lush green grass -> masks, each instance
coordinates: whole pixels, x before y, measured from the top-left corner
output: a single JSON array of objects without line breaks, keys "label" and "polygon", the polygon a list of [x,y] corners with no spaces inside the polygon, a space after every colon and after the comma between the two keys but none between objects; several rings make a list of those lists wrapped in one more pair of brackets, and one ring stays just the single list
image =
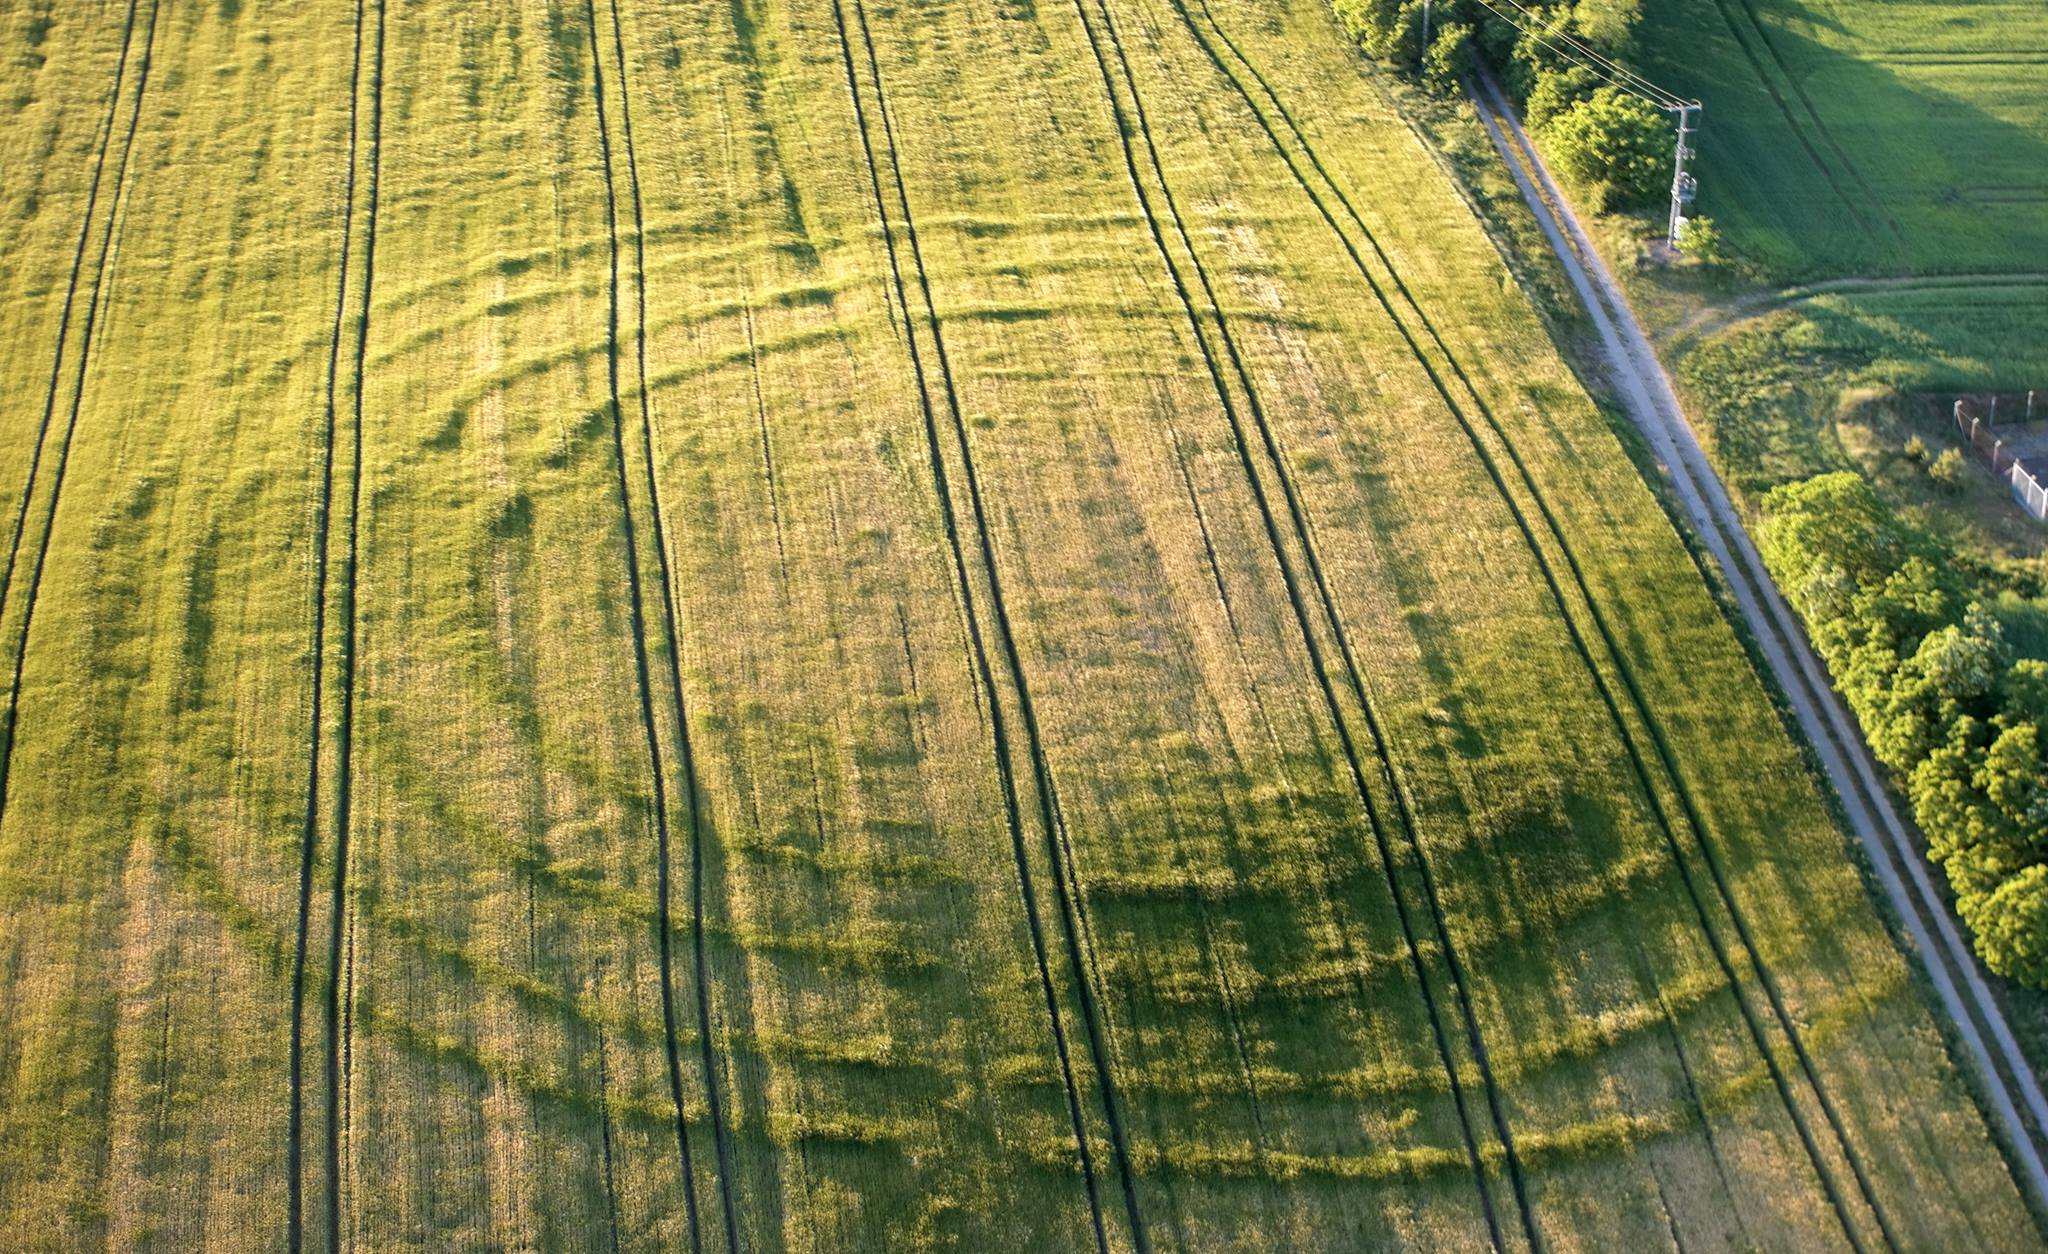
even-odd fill
[{"label": "lush green grass", "polygon": [[1706,104],[1699,165],[1702,211],[1723,224],[1736,248],[1778,279],[1834,274],[1949,274],[2041,270],[2048,240],[2048,10],[2025,2],[1930,0],[1877,4],[1851,0],[1647,0],[1642,30],[1642,69],[1657,81]]},{"label": "lush green grass", "polygon": [[[2017,378],[2031,348],[2016,338],[2002,338],[1995,314],[1980,336],[1960,333],[1937,291],[1812,296],[1710,336],[1686,353],[1677,372],[1712,456],[1737,494],[1752,503],[1771,487],[1830,470],[1857,469],[1874,479],[1893,503],[1961,549],[1981,558],[2035,558],[2048,546],[2048,532],[2014,508],[2004,487],[1985,471],[1967,476],[1961,492],[1946,491],[1929,481],[1924,463],[1906,457],[1906,441],[1917,435],[1934,453],[1962,444],[1951,418],[1949,398]],[[2043,288],[2017,287],[1977,306],[2018,308],[2043,298]],[[2007,389],[2004,401],[2007,415],[2020,394]]]},{"label": "lush green grass", "polygon": [[[294,962],[315,676],[323,693],[301,1062],[306,1235],[325,1240],[329,1198],[362,1248],[662,1246],[722,1245],[728,1195],[744,1249],[1087,1248],[1096,1223],[1073,1132],[1078,1110],[1108,1245],[1130,1248],[1134,1210],[1159,1248],[1478,1247],[1483,1185],[1507,1245],[1787,1244],[1878,1238],[1856,1167],[1905,1247],[2015,1246],[2039,1236],[1805,767],[1678,538],[1429,152],[1412,138],[1317,0],[1185,7],[1173,0],[670,3],[612,7],[533,3],[508,16],[396,3],[353,76],[354,14],[344,5],[165,9],[104,273],[86,260],[98,312],[54,525],[28,511],[23,568],[0,621],[9,662],[33,598],[0,851],[0,1228],[28,1246],[275,1247],[284,1231]],[[66,285],[85,208],[126,7],[67,7],[3,75],[0,483],[26,484]],[[323,657],[312,653],[330,360],[338,411]],[[344,690],[354,692],[348,859],[334,841]],[[664,1014],[659,857],[672,873]],[[634,175],[645,226],[643,379]],[[672,1046],[691,1166],[680,1165]]]},{"label": "lush green grass", "polygon": [[1799,336],[1803,347],[1865,361],[1858,372],[1863,380],[1880,381],[1902,392],[2023,392],[2048,369],[2043,350],[2043,308],[2048,305],[2048,281],[2040,284],[1958,290],[1931,289],[1869,292],[1855,295],[1823,295],[1801,303],[1799,313],[1812,330]]}]

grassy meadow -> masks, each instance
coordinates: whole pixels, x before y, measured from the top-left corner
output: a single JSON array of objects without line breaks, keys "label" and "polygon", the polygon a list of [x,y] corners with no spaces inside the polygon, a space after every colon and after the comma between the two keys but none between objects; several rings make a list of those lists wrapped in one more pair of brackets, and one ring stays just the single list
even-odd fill
[{"label": "grassy meadow", "polygon": [[[1843,0],[1717,0],[1704,8],[1666,0],[1647,0],[1640,35],[1643,70],[1659,82],[1705,103],[1698,210],[1719,223],[1746,279],[1773,284],[1836,280],[1834,290],[1789,289],[1783,310],[1710,336],[1712,359],[1688,364],[1699,414],[1729,475],[1770,486],[1740,451],[1753,417],[1718,405],[1718,392],[1787,399],[1769,425],[1774,442],[1807,449],[1806,460],[1855,465],[1883,481],[1897,477],[1885,462],[1908,433],[1939,444],[1950,434],[1931,404],[1898,403],[1839,437],[1834,413],[1868,407],[1837,400],[1877,389],[1910,398],[2048,386],[2048,10],[1999,0],[1924,0],[1876,5]],[[1964,520],[1970,548],[2007,555],[2038,554],[2039,536],[1989,518],[1983,527]],[[1636,284],[1651,321],[1695,310],[1701,293]],[[1926,504],[1926,490],[1887,493],[1909,511]],[[1785,398],[1777,385],[1791,369],[1800,373],[1801,398]],[[1995,514],[1973,500],[1967,514]]]},{"label": "grassy meadow", "polygon": [[1922,0],[1874,5],[1848,0],[1716,0],[1702,7],[1675,0],[1649,0],[1645,5],[1643,70],[1660,83],[1706,103],[1698,164],[1703,205],[1740,249],[1775,275],[2040,273],[2048,242],[2048,117],[2043,110],[2043,66],[2048,64],[2048,14],[2038,5],[1991,0]]},{"label": "grassy meadow", "polygon": [[1316,0],[536,0],[476,9],[404,1],[90,0],[0,7],[0,654],[0,1232],[9,1248],[1131,1249],[2032,1247],[2042,1237],[1808,768],[1685,548],[1461,198]]}]

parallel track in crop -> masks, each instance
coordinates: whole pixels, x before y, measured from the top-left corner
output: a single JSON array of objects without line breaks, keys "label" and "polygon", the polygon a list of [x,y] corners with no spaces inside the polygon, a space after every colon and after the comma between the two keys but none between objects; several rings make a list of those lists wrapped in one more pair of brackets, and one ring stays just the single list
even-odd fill
[{"label": "parallel track in crop", "polygon": [[[605,181],[609,266],[606,360],[609,404],[615,457],[617,497],[623,524],[634,655],[643,726],[652,769],[657,847],[657,938],[662,995],[665,1054],[692,1249],[701,1249],[702,1237],[692,1158],[685,1126],[683,1084],[675,1021],[671,927],[672,877],[667,772],[655,709],[636,521],[629,487],[619,366],[620,270],[616,174],[595,0],[587,0],[595,109]],[[634,224],[637,332],[635,340],[643,458],[657,565],[663,639],[668,658],[668,691],[678,744],[676,757],[689,821],[691,864],[691,928],[700,1044],[727,1249],[737,1254],[739,1242],[731,1156],[711,1022],[704,920],[704,889],[700,785],[695,769],[681,678],[681,655],[668,547],[657,474],[652,405],[646,363],[644,213],[631,131],[623,40],[615,3],[608,3],[620,77],[623,132]]]},{"label": "parallel track in crop", "polygon": [[1011,735],[983,631],[965,540],[961,537],[930,373],[919,345],[920,329],[930,338],[950,430],[962,461],[968,509],[978,559],[988,581],[990,626],[1009,679],[1018,696],[1018,713],[1034,777],[1038,821],[1044,831],[1058,919],[1102,1103],[1133,1243],[1140,1252],[1150,1248],[1107,1040],[1083,948],[1087,922],[1026,673],[1005,605],[1000,574],[972,452],[899,161],[898,145],[863,4],[851,1],[875,93],[875,108],[888,152],[889,171],[924,315],[919,318],[913,307],[856,66],[851,35],[841,0],[832,0],[844,67],[881,225],[894,293],[904,313],[906,341],[916,381],[934,481],[960,591],[977,678],[988,694],[993,756],[1000,780],[1022,900],[1050,1021],[1099,1249],[1109,1250],[1108,1231],[1064,1021],[1054,983],[1025,844],[1019,788],[1010,762]]},{"label": "parallel track in crop", "polygon": [[[1386,745],[1376,707],[1355,656],[1320,561],[1306,513],[1208,275],[1178,209],[1121,41],[1106,7],[1097,9],[1132,102],[1128,115],[1118,94],[1109,55],[1083,0],[1073,2],[1093,53],[1119,135],[1128,177],[1152,239],[1181,302],[1231,430],[1246,478],[1255,498],[1306,649],[1372,835],[1453,1100],[1484,1216],[1496,1247],[1503,1241],[1466,1096],[1421,953],[1421,934],[1395,870],[1395,854],[1368,782],[1364,759],[1332,681],[1302,578],[1289,556],[1281,522],[1253,458],[1251,433],[1226,380],[1224,357],[1244,394],[1259,444],[1269,457],[1282,493],[1292,533],[1304,554],[1316,600],[1337,643],[1340,661],[1353,696],[1364,713],[1375,758],[1394,795],[1410,851],[1423,875],[1426,904],[1442,943],[1466,1031],[1532,1244],[1538,1243],[1528,1209],[1520,1165],[1469,1001],[1464,973],[1447,930],[1425,852],[1421,848],[1410,807]],[[1223,349],[1220,358],[1184,274],[1173,258],[1158,212],[1140,174],[1134,136],[1143,144],[1169,220],[1188,257]]]}]

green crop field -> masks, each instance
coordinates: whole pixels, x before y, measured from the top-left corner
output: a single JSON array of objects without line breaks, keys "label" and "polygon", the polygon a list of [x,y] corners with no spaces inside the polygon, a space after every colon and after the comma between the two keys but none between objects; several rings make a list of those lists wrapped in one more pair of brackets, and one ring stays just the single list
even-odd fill
[{"label": "green crop field", "polygon": [[48,0],[0,8],[0,1231],[4,1248],[699,1249],[2028,1248],[2042,1235],[1807,766],[1688,552],[1447,177],[1317,0],[323,0]]},{"label": "green crop field", "polygon": [[1702,204],[1747,255],[1785,279],[1828,274],[1965,274],[2048,271],[2048,8],[2019,0],[1740,0],[1647,0],[1643,66],[1654,79],[1707,105],[1699,152]]},{"label": "green crop field", "polygon": [[1665,325],[1699,424],[1726,478],[1753,504],[1773,484],[1828,468],[1856,467],[1886,487],[1888,499],[1983,558],[2033,560],[2042,550],[2042,531],[2012,506],[2004,483],[1977,475],[1965,510],[1900,454],[1903,441],[1915,435],[1939,448],[1955,442],[1949,408],[1960,394],[2048,389],[2048,7],[2002,0],[1714,0],[1704,5],[1646,0],[1636,46],[1646,73],[1706,106],[1696,165],[1701,179],[1697,209],[1720,224],[1751,290],[1713,309],[1730,285],[1648,274],[1634,284],[1648,320]]}]

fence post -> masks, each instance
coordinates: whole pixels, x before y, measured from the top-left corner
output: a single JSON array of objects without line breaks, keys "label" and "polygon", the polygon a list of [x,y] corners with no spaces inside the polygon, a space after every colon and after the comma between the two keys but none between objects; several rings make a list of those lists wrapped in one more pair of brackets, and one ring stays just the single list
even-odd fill
[{"label": "fence post", "polygon": [[1994,441],[1994,447],[1992,455],[1992,468],[1995,474],[2000,470],[1999,459],[2003,450],[2003,440],[2000,438]]},{"label": "fence post", "polygon": [[1996,421],[1997,395],[1994,394],[1990,397],[1988,413],[1989,412],[1988,422],[1994,425]]},{"label": "fence post", "polygon": [[2026,408],[2026,420],[2030,422],[2034,419],[2035,389],[2030,389],[2027,393]]}]

